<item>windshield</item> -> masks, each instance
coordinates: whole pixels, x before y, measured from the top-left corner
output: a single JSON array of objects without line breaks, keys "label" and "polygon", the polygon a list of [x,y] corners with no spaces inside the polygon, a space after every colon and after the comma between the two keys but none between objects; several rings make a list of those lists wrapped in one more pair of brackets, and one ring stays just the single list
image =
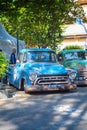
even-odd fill
[{"label": "windshield", "polygon": [[69,60],[76,59],[82,60],[86,59],[87,53],[87,52],[69,52],[65,54],[64,53],[65,60]]},{"label": "windshield", "polygon": [[48,51],[44,52],[46,51],[42,52],[44,51],[41,52],[37,51],[39,52],[33,51],[35,52],[28,52],[27,55],[27,59],[28,61],[41,62],[57,62],[56,54],[53,52],[46,52]]}]

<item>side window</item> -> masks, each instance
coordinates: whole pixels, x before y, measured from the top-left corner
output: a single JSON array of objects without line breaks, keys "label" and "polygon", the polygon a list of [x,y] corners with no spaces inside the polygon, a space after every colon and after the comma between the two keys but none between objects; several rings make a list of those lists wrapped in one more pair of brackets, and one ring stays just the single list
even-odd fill
[{"label": "side window", "polygon": [[25,52],[23,58],[23,63],[27,62],[27,54]]},{"label": "side window", "polygon": [[56,62],[57,61],[56,56],[56,54],[52,53],[51,54],[51,60],[52,62]]},{"label": "side window", "polygon": [[79,59],[86,59],[86,57],[85,52],[79,52],[78,55]]},{"label": "side window", "polygon": [[85,52],[85,58],[87,61],[87,52]]}]

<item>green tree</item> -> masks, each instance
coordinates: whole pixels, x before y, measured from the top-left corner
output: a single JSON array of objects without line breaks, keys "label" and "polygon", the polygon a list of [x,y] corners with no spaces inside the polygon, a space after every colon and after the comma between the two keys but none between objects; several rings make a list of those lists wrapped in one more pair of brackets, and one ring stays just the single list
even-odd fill
[{"label": "green tree", "polygon": [[1,10],[0,20],[4,25],[8,32],[14,36],[16,36],[18,32],[20,40],[21,39],[24,39],[26,42],[27,46],[38,46],[40,47],[44,45],[52,48],[55,49],[57,44],[59,44],[61,41],[61,33],[63,32],[63,28],[65,24],[72,23],[75,21],[76,17],[84,18],[84,12],[81,6],[76,4],[74,1],[75,0],[30,0],[11,0],[7,1],[5,0],[1,0],[1,4],[0,6],[3,8],[0,8]]},{"label": "green tree", "polygon": [[5,76],[7,69],[8,64],[8,60],[6,60],[6,58],[5,53],[4,55],[1,51],[0,54],[0,80]]}]

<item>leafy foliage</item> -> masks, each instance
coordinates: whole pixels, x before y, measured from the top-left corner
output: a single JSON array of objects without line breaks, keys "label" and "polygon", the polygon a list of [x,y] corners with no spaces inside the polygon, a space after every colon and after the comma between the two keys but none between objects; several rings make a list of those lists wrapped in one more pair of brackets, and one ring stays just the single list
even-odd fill
[{"label": "leafy foliage", "polygon": [[6,60],[6,56],[1,52],[0,53],[0,79],[2,79],[5,74],[7,70],[8,62],[8,60]]},{"label": "leafy foliage", "polygon": [[62,37],[59,36],[62,34],[63,29],[61,25],[63,25],[67,23],[72,23],[75,21],[76,17],[84,18],[84,12],[81,6],[76,4],[74,1],[75,0],[30,0],[10,0],[8,1],[4,0],[0,0],[0,12],[1,10],[0,19],[1,23],[2,23],[10,34],[16,37],[18,32],[18,34],[19,38],[25,40],[26,42],[27,47],[34,46],[44,47],[43,46],[47,47],[47,46],[52,48],[55,49],[57,44],[60,44],[61,40],[62,42]]},{"label": "leafy foliage", "polygon": [[68,46],[67,45],[65,49],[69,50],[76,49],[85,49],[81,46],[75,45],[70,46],[72,45]]}]

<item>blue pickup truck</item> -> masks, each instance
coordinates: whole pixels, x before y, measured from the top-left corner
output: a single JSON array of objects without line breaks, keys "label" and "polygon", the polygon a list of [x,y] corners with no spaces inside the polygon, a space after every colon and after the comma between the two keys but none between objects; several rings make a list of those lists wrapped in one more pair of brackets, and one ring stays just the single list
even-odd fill
[{"label": "blue pickup truck", "polygon": [[17,63],[15,65],[11,65],[9,66],[8,75],[8,81],[10,85],[12,85],[20,90],[24,90],[25,92],[38,91],[46,91],[59,90],[63,91],[76,89],[77,88],[73,81],[75,79],[76,73],[76,72],[69,69],[70,70],[65,69],[65,67],[64,66],[59,64],[57,60],[56,52],[51,49],[45,48],[30,48],[28,49],[24,49],[19,52],[18,59]]}]

